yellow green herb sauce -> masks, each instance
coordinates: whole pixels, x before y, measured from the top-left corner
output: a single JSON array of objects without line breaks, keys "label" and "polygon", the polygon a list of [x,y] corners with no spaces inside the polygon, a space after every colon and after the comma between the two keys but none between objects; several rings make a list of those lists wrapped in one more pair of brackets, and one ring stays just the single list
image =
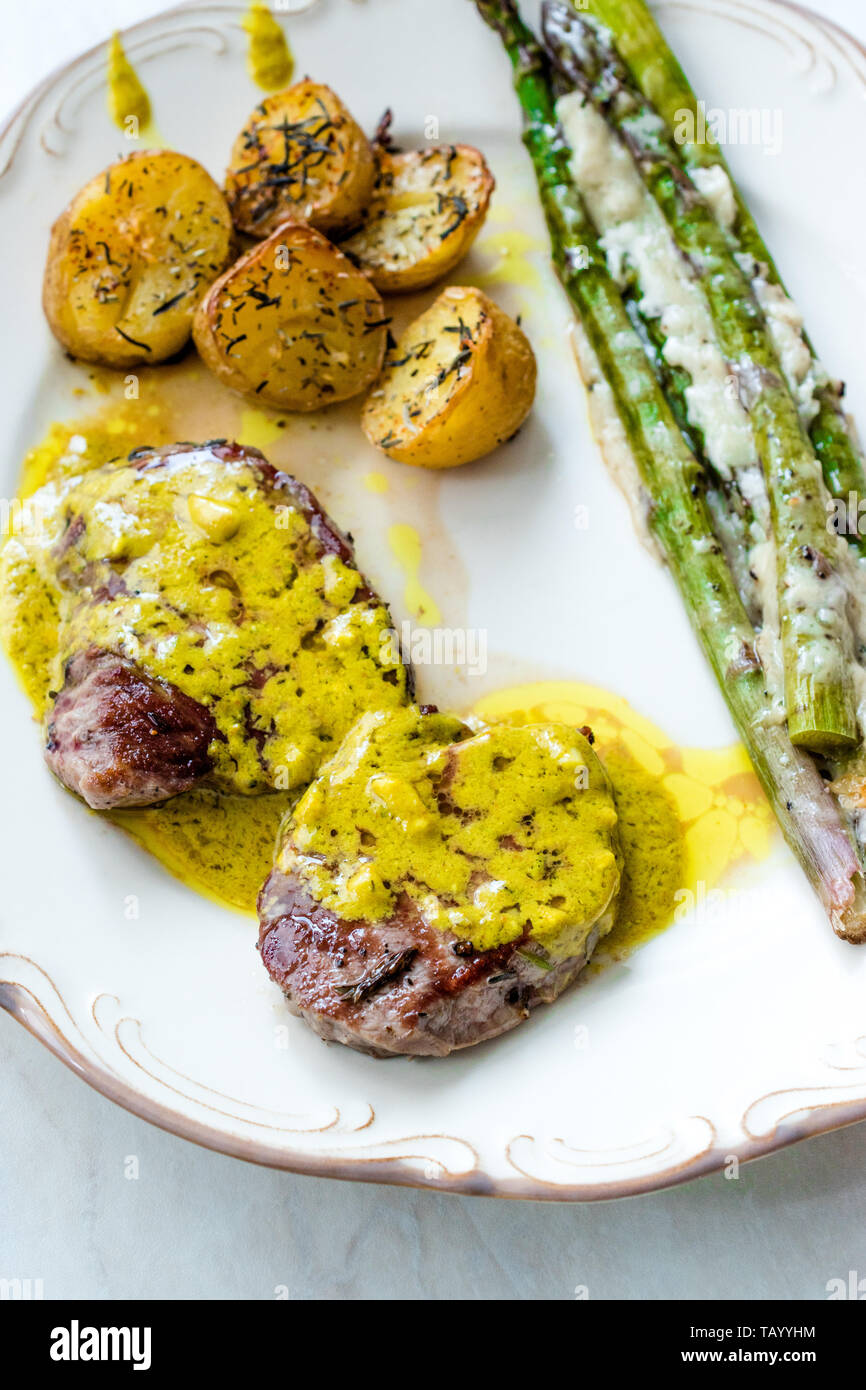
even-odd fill
[{"label": "yellow green herb sauce", "polygon": [[283,30],[267,5],[259,0],[253,0],[242,21],[243,27],[248,36],[248,71],[253,81],[265,91],[274,91],[286,87],[291,81],[294,69],[294,60]]},{"label": "yellow green herb sauce", "polygon": [[468,940],[483,951],[520,938],[531,922],[530,938],[556,958],[578,955],[589,933],[607,911],[619,890],[620,867],[617,814],[607,776],[583,734],[560,724],[500,725],[473,732],[451,715],[422,713],[414,707],[394,712],[372,712],[363,716],[296,806],[277,865],[301,878],[313,898],[344,919],[384,920],[393,915],[404,893],[415,903],[427,924]]},{"label": "yellow green herb sauce", "polygon": [[127,56],[119,33],[115,31],[109,45],[107,64],[107,95],[109,112],[115,125],[122,130],[128,130],[127,124],[131,117],[137,125],[136,134],[140,134],[150,123],[152,118],[151,104],[147,93]]}]

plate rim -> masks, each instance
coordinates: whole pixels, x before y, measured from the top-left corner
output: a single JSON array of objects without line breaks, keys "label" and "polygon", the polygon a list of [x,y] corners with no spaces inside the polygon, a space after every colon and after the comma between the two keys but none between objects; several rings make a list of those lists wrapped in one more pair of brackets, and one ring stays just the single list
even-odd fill
[{"label": "plate rim", "polygon": [[[343,1159],[288,1150],[278,1151],[266,1144],[227,1132],[169,1108],[117,1078],[105,1067],[89,1062],[66,1036],[33,991],[18,982],[0,979],[0,1007],[85,1083],[114,1104],[163,1131],[205,1149],[260,1166],[299,1174],[509,1200],[593,1202],[641,1195],[667,1189],[719,1172],[735,1157],[739,1163],[751,1162],[821,1134],[828,1133],[866,1119],[866,1099],[822,1103],[805,1108],[802,1120],[788,1124],[790,1133],[778,1134],[784,1119],[777,1121],[767,1136],[725,1146],[712,1142],[701,1153],[643,1177],[588,1184],[563,1184],[535,1177],[493,1178],[477,1166],[465,1174],[427,1178],[408,1166],[400,1154],[391,1159],[355,1157]],[[776,1093],[772,1091],[751,1101],[745,1113]],[[691,1116],[708,1124],[715,1140],[715,1129],[705,1117]],[[507,1146],[526,1136],[518,1135]],[[835,1112],[827,1124],[828,1112]]]}]

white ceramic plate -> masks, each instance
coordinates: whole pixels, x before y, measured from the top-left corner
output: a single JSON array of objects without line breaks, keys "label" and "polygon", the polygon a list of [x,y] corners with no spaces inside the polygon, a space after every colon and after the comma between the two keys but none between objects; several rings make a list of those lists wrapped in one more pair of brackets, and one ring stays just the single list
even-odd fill
[{"label": "white ceramic plate", "polygon": [[[321,1042],[286,1013],[254,950],[254,924],[189,892],[123,836],[60,791],[45,771],[25,700],[3,662],[0,691],[5,750],[0,1002],[87,1081],[134,1113],[222,1152],[299,1171],[495,1195],[590,1199],[650,1190],[866,1116],[866,1048],[863,1044],[866,954],[836,940],[783,845],[710,921],[698,913],[496,1042],[440,1062],[378,1062]],[[585,401],[567,344],[568,308],[549,269],[531,172],[522,150],[507,61],[466,0],[320,0],[285,18],[299,66],[336,88],[368,128],[392,104],[399,136],[420,141],[435,118],[440,139],[478,143],[498,176],[497,208],[536,243],[529,284],[495,291],[506,308],[522,311],[539,357],[541,387],[533,419],[517,440],[481,465],[433,481],[404,470],[391,507],[374,513],[360,477],[381,462],[353,431],[306,440],[294,465],[344,525],[358,528],[360,561],[403,618],[403,580],[384,543],[388,520],[428,518],[424,572],[448,623],[486,629],[492,656],[486,686],[554,671],[618,691],[683,745],[729,744],[732,727],[667,578],[640,546],[588,432]],[[781,112],[782,149],[742,146],[729,151],[753,208],[832,371],[848,371],[851,406],[866,420],[862,236],[866,195],[854,137],[862,126],[866,52],[832,25],[775,0],[680,0],[661,5],[661,18],[695,85],[711,105]],[[0,264],[7,422],[0,489],[13,496],[19,460],[52,419],[80,413],[81,371],[64,360],[38,309],[42,263],[50,222],[79,185],[121,152],[124,141],[107,119],[99,48],[52,76],[21,107],[0,137],[0,200],[6,252]],[[258,97],[246,75],[238,8],[211,4],[168,12],[127,32],[127,49],[149,89],[163,136],[220,175],[233,134]],[[420,672],[424,699],[458,699],[441,668]],[[575,506],[588,508],[589,529],[574,530]]]}]

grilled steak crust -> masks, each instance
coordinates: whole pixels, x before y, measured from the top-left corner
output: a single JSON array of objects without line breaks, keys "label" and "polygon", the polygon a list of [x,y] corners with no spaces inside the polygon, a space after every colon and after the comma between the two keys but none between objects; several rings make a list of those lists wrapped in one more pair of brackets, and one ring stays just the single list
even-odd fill
[{"label": "grilled steak crust", "polygon": [[296,876],[273,870],[259,896],[260,933],[259,948],[266,970],[284,992],[289,1009],[326,1041],[336,1041],[373,1056],[417,1055],[440,1056],[497,1036],[521,1023],[536,1005],[551,1002],[573,982],[591,954],[602,926],[592,931],[581,954],[542,969],[519,951],[521,939],[485,952],[476,951],[469,942],[426,925],[407,896],[401,898],[397,913],[386,922],[344,921],[314,901]]},{"label": "grilled steak crust", "polygon": [[67,666],[66,681],[47,722],[45,756],[49,768],[65,786],[83,798],[93,809],[135,806],[159,801],[187,790],[210,772],[209,746],[217,731],[211,712],[167,682],[153,680],[130,661],[93,647],[76,655]]},{"label": "grilled steak crust", "polygon": [[[133,451],[129,458],[74,479],[56,506],[48,568],[59,614],[58,649],[63,683],[45,717],[45,757],[55,776],[97,810],[163,801],[206,779],[222,790],[249,794],[304,785],[366,704],[400,705],[411,688],[411,675],[396,656],[383,656],[382,637],[391,625],[386,608],[355,567],[351,540],[337,528],[305,485],[271,465],[258,450],[220,440]],[[228,510],[226,496],[242,520],[224,535],[201,534],[215,513],[218,527]],[[108,514],[118,517],[119,535],[102,540]],[[204,510],[204,523],[190,520],[192,503]],[[255,523],[256,542],[243,540]]]}]

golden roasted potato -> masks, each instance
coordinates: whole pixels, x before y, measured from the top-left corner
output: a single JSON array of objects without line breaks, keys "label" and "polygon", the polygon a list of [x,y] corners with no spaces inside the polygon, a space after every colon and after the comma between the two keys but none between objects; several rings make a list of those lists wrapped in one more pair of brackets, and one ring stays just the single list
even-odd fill
[{"label": "golden roasted potato", "polygon": [[471,146],[461,145],[398,153],[377,148],[378,177],[363,226],[343,243],[343,249],[367,271],[375,287],[388,293],[421,289],[444,277],[466,253],[484,221],[495,181],[481,153]]},{"label": "golden roasted potato", "polygon": [[290,411],[308,411],[352,397],[368,387],[380,370],[386,346],[386,318],[382,300],[367,278],[320,233],[301,223],[287,223],[237,261],[207,292],[196,312],[192,334],[203,361],[228,387],[263,402]]},{"label": "golden roasted potato", "polygon": [[230,214],[222,192],[204,168],[193,159],[172,151],[141,151],[112,164],[82,188],[52,227],[43,285],[43,308],[54,335],[74,357],[119,368],[160,362],[176,354],[189,339],[195,308],[203,290],[222,272],[230,256],[233,236]]},{"label": "golden roasted potato", "polygon": [[307,79],[269,97],[256,107],[234,144],[226,177],[226,194],[236,228],[253,236],[264,239],[286,220],[304,221],[327,233],[343,233],[358,225],[372,192],[376,170],[371,144],[342,102],[328,87]]},{"label": "golden roasted potato", "polygon": [[410,325],[387,356],[381,376],[365,401],[361,421],[369,440],[393,459],[430,468],[450,468],[482,457],[515,433],[531,408],[535,393],[536,365],[532,348],[518,324],[477,288],[452,286],[443,291],[429,308]]}]

